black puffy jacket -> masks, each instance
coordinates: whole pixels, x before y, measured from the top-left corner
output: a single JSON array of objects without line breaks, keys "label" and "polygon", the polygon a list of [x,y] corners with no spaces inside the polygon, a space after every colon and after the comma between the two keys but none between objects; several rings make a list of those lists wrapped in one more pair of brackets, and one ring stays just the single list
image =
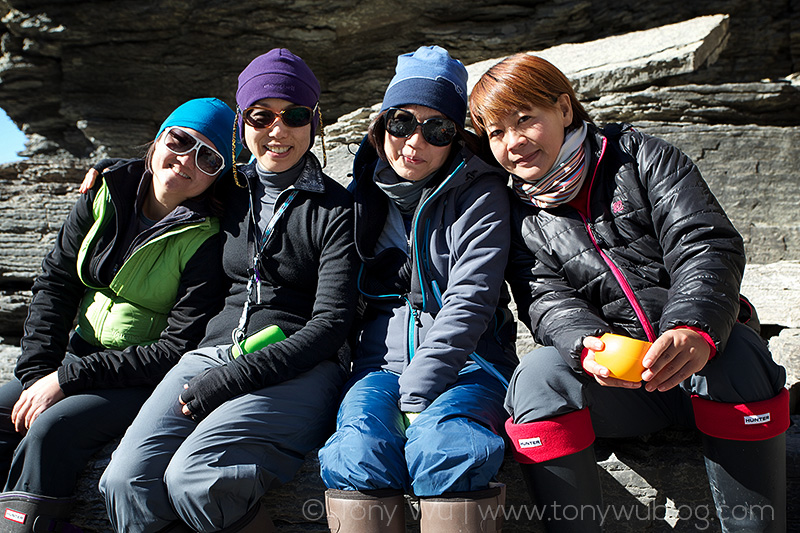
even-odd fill
[{"label": "black puffy jacket", "polygon": [[691,326],[707,333],[721,352],[739,312],[739,290],[745,262],[743,242],[692,161],[677,148],[660,139],[635,131],[630,125],[612,124],[602,130],[590,125],[588,137],[591,146],[587,180],[583,187],[589,187],[586,206],[580,211],[569,205],[540,210],[517,199],[512,203],[512,250],[507,275],[523,322],[527,324],[539,344],[555,346],[577,372],[581,370],[579,361],[583,338],[613,332],[650,340],[677,326]]}]

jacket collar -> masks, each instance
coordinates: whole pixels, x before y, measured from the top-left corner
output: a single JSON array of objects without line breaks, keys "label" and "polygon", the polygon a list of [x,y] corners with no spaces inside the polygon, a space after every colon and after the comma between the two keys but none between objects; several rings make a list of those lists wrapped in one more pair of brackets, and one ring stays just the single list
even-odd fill
[{"label": "jacket collar", "polygon": [[[321,166],[315,155],[309,150],[304,157],[305,158],[303,169],[293,185],[294,188],[308,192],[324,194],[326,190]],[[238,169],[244,175],[252,191],[252,185],[258,178],[256,170],[256,162],[254,161]]]},{"label": "jacket collar", "polygon": [[605,136],[603,133],[596,125],[588,124],[587,140],[588,138],[591,153],[595,161],[599,159],[602,152],[603,140]]},{"label": "jacket collar", "polygon": [[[459,179],[449,179],[443,190],[459,185],[463,181],[472,179],[484,173],[491,172],[502,174],[502,170],[492,166],[473,154],[468,148],[462,146],[454,151],[448,158],[442,168],[447,170],[440,170],[438,176],[430,182],[428,189],[436,189],[455,172],[459,169]],[[365,135],[356,154],[353,165],[353,177],[354,183],[351,187],[356,191],[363,191],[373,188],[377,189],[372,178],[378,159],[377,152],[368,141]]]},{"label": "jacket collar", "polygon": [[[355,219],[355,234],[356,246],[361,260],[368,261],[374,257],[374,249],[388,215],[389,199],[373,181],[373,175],[379,156],[365,135],[356,154],[353,165],[353,183],[350,187],[353,191],[356,214]],[[465,147],[453,151],[443,167],[448,169],[432,180],[422,196],[421,203],[430,198],[432,194],[440,194],[489,172],[500,174],[504,172],[496,167],[491,166],[478,157]]]}]

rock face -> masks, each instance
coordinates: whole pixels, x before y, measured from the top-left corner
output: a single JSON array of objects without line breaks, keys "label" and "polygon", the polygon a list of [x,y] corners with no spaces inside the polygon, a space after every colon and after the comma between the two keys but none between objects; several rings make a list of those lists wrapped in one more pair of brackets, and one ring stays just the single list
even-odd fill
[{"label": "rock face", "polygon": [[[324,86],[322,108],[331,119],[369,102],[378,100],[391,75],[396,54],[424,44],[442,44],[467,65],[522,50],[541,50],[563,43],[577,43],[683,21],[703,15],[726,14],[730,16],[729,42],[713,66],[686,77],[697,83],[749,82],[782,77],[796,71],[798,36],[792,19],[795,6],[789,0],[679,2],[659,0],[645,4],[632,0],[609,3],[602,0],[563,0],[531,3],[496,0],[412,0],[399,5],[388,0],[357,2],[345,0],[296,1],[270,0],[230,3],[171,0],[153,3],[124,0],[105,2],[41,0],[1,0],[0,5],[3,56],[0,60],[0,100],[5,111],[31,136],[31,151],[50,152],[60,147],[82,157],[97,149],[129,156],[133,146],[149,141],[159,121],[178,103],[192,97],[213,95],[232,103],[237,74],[255,56],[279,45],[289,48],[307,60]],[[640,81],[643,86],[653,83],[645,75]]]}]

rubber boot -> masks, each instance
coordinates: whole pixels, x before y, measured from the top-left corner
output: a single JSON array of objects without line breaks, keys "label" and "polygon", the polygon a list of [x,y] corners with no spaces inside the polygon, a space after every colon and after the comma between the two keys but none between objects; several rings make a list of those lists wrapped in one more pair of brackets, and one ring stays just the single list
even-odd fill
[{"label": "rubber boot", "polygon": [[712,494],[723,533],[742,532],[785,532],[787,524],[786,513],[786,438],[784,433],[769,439],[757,441],[739,441],[703,436],[705,463]]},{"label": "rubber boot", "polygon": [[21,492],[0,493],[0,533],[35,533],[44,532],[67,533],[82,533],[82,529],[69,523],[68,521],[73,500],[69,498],[56,498]]},{"label": "rubber boot", "polygon": [[493,483],[488,489],[479,491],[446,494],[439,497],[432,497],[420,498],[420,533],[452,533],[461,532],[490,533],[501,532],[504,519],[505,491],[505,485],[498,483]]},{"label": "rubber boot", "polygon": [[360,491],[329,489],[325,493],[325,500],[328,522],[331,533],[405,533],[405,497],[400,491],[390,490]]},{"label": "rubber boot", "polygon": [[[531,498],[536,508],[536,514],[542,516],[542,522],[547,533],[585,533],[602,531],[602,490],[593,445],[583,450],[572,454],[539,463],[529,464],[520,463],[521,472]],[[569,506],[570,514],[565,516],[565,506]]]}]

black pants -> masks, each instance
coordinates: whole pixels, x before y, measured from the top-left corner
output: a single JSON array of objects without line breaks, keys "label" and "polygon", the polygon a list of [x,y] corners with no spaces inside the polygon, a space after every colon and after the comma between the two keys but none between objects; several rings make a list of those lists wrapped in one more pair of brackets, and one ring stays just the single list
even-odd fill
[{"label": "black pants", "polygon": [[21,384],[16,378],[0,387],[0,475],[8,474],[3,492],[18,491],[53,497],[69,497],[73,495],[76,483],[91,456],[113,439],[121,436],[151,392],[151,388],[133,388],[94,390],[66,397],[43,412],[34,422],[24,438],[15,431],[10,419],[11,412],[22,391]]}]

